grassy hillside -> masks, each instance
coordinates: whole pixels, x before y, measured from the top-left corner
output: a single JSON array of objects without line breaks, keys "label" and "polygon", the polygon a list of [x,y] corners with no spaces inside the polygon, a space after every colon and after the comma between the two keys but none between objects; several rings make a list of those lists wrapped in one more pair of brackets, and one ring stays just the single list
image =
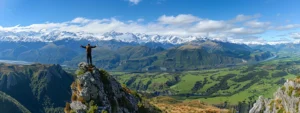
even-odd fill
[{"label": "grassy hillside", "polygon": [[177,73],[132,73],[118,72],[114,73],[117,79],[126,85],[130,88],[143,92],[150,93],[154,95],[165,95],[172,96],[175,98],[183,100],[198,99],[204,102],[212,104],[221,104],[225,102],[232,104],[237,104],[244,101],[249,102],[253,102],[259,95],[263,95],[266,97],[271,97],[274,91],[284,83],[286,79],[295,78],[300,72],[300,58],[278,58],[280,59],[260,63],[253,65],[243,66],[228,68],[213,69],[207,70],[192,71],[188,71]]},{"label": "grassy hillside", "polygon": [[[107,70],[124,71],[138,72],[153,71],[181,71],[202,69],[209,68],[224,67],[255,62],[263,60],[273,56],[273,54],[269,52],[258,50],[254,50],[249,47],[245,45],[229,43],[225,42],[213,41],[199,41],[189,43],[176,47],[166,49],[159,47],[155,47],[151,48],[146,46],[125,46],[121,48],[114,49],[110,49],[106,47],[99,47],[93,50],[93,60],[95,65],[102,68]],[[70,66],[75,66],[81,61],[85,61],[86,59],[85,54],[80,54],[82,55],[77,56],[70,61],[67,61],[64,63]]]},{"label": "grassy hillside", "polygon": [[0,64],[0,91],[4,92],[17,100],[29,110],[34,113],[43,113],[47,112],[51,113],[55,113],[63,111],[63,107],[71,94],[69,87],[73,79],[72,75],[67,73],[58,65],[43,65],[39,64],[27,65],[18,65],[4,64]]},{"label": "grassy hillside", "polygon": [[21,104],[15,99],[8,95],[3,92],[0,91],[0,109],[2,113],[30,113],[30,111]]},{"label": "grassy hillside", "polygon": [[150,98],[150,102],[156,106],[160,109],[165,113],[230,113],[230,111],[225,109],[221,109],[213,106],[211,106],[200,101],[195,100],[191,101],[183,101],[177,100],[173,98],[167,97],[156,97],[151,99]]}]

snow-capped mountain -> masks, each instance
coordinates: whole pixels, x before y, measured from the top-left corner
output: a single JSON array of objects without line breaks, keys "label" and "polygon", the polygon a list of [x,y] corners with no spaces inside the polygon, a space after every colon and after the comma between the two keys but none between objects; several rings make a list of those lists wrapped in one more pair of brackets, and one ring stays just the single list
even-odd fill
[{"label": "snow-capped mountain", "polygon": [[147,42],[163,43],[178,44],[180,44],[196,40],[202,40],[206,38],[204,37],[199,37],[193,36],[183,37],[168,35],[165,36],[161,35],[150,35],[138,33],[122,33],[113,31],[102,34],[95,34],[83,32],[76,32],[58,31],[44,32],[46,31],[32,32],[20,32],[4,31],[0,31],[0,41],[24,42],[51,42],[65,39],[84,40],[94,41],[111,40],[115,40],[123,42],[148,43]]},{"label": "snow-capped mountain", "polygon": [[[41,30],[37,32],[31,31],[24,32],[26,31],[21,32],[11,31],[0,31],[0,41],[21,42],[52,42],[66,39],[81,40],[87,40],[92,42],[99,41],[105,41],[114,40],[122,42],[127,42],[132,43],[132,42],[141,44],[144,43],[152,42],[156,43],[173,44],[175,45],[193,41],[202,40],[212,40],[233,43],[251,45],[264,45],[266,44],[273,45],[290,43],[292,42],[263,42],[249,41],[245,41],[237,39],[217,39],[210,37],[192,36],[188,36],[182,37],[184,36],[164,35],[152,35],[140,33],[123,33],[114,31],[108,32],[101,34],[96,34],[84,32],[77,32],[59,31],[57,30],[53,31]],[[296,43],[300,43],[300,42],[293,42],[294,44]]]}]

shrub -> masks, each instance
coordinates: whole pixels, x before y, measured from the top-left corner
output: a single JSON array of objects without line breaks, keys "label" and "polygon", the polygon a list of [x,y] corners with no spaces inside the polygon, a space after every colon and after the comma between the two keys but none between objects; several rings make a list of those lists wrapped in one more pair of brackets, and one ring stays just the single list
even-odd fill
[{"label": "shrub", "polygon": [[277,113],[285,113],[285,111],[283,107],[279,109]]},{"label": "shrub", "polygon": [[281,90],[284,92],[285,92],[286,88],[285,86],[282,86]]},{"label": "shrub", "polygon": [[91,105],[93,106],[89,106],[89,111],[88,109],[87,113],[97,113],[97,109],[98,109],[97,105]]},{"label": "shrub", "polygon": [[80,76],[84,74],[85,72],[81,69],[77,69],[79,70],[76,70],[75,74],[78,76]]},{"label": "shrub", "polygon": [[288,94],[290,96],[291,96],[294,89],[294,87],[290,86],[289,85]]},{"label": "shrub", "polygon": [[300,97],[300,89],[297,89],[294,95],[296,97]]},{"label": "shrub", "polygon": [[274,103],[274,100],[272,100],[269,105],[270,107],[270,111],[272,111]]},{"label": "shrub", "polygon": [[139,100],[138,105],[138,106],[140,109],[143,105]]},{"label": "shrub", "polygon": [[137,92],[135,91],[130,90],[128,87],[127,88],[125,84],[120,85],[122,86],[123,91],[136,97],[137,98],[141,99],[141,98]]},{"label": "shrub", "polygon": [[102,110],[101,113],[108,113],[108,111],[104,110]]}]

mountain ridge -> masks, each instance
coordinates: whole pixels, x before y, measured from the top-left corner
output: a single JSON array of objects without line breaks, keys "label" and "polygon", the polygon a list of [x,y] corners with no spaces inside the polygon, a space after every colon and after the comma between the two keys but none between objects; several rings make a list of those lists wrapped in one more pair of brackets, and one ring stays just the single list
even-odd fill
[{"label": "mountain ridge", "polygon": [[43,65],[39,64],[25,65],[1,64],[0,69],[1,70],[0,77],[0,90],[8,95],[9,95],[17,100],[29,110],[33,113],[55,113],[63,110],[64,102],[68,100],[71,92],[68,90],[69,86],[73,80],[73,76],[64,71],[60,65]]},{"label": "mountain ridge", "polygon": [[[17,42],[53,42],[63,40],[71,40],[73,39],[78,41],[81,40],[86,40],[91,42],[104,41],[109,41],[113,40],[121,42],[134,43],[142,44],[147,43],[151,43],[173,44],[177,45],[200,40],[210,40],[226,42],[234,43],[238,44],[255,45],[273,45],[290,43],[288,42],[253,42],[242,42],[229,37],[227,38],[222,39],[206,36],[195,36],[191,35],[187,36],[167,35],[137,33],[125,32],[127,33],[113,31],[107,32],[101,34],[97,34],[85,32],[81,31],[82,32],[73,32],[56,30],[52,31],[45,31],[41,30],[41,31],[0,31],[0,41]],[[300,42],[289,42],[291,43],[298,43]]]}]

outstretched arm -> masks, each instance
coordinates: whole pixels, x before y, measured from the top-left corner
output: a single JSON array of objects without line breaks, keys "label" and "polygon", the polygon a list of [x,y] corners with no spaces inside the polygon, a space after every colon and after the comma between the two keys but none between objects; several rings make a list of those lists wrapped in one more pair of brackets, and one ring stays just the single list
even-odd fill
[{"label": "outstretched arm", "polygon": [[96,48],[98,46],[91,46],[91,48]]},{"label": "outstretched arm", "polygon": [[86,47],[81,45],[82,48],[86,48]]}]

